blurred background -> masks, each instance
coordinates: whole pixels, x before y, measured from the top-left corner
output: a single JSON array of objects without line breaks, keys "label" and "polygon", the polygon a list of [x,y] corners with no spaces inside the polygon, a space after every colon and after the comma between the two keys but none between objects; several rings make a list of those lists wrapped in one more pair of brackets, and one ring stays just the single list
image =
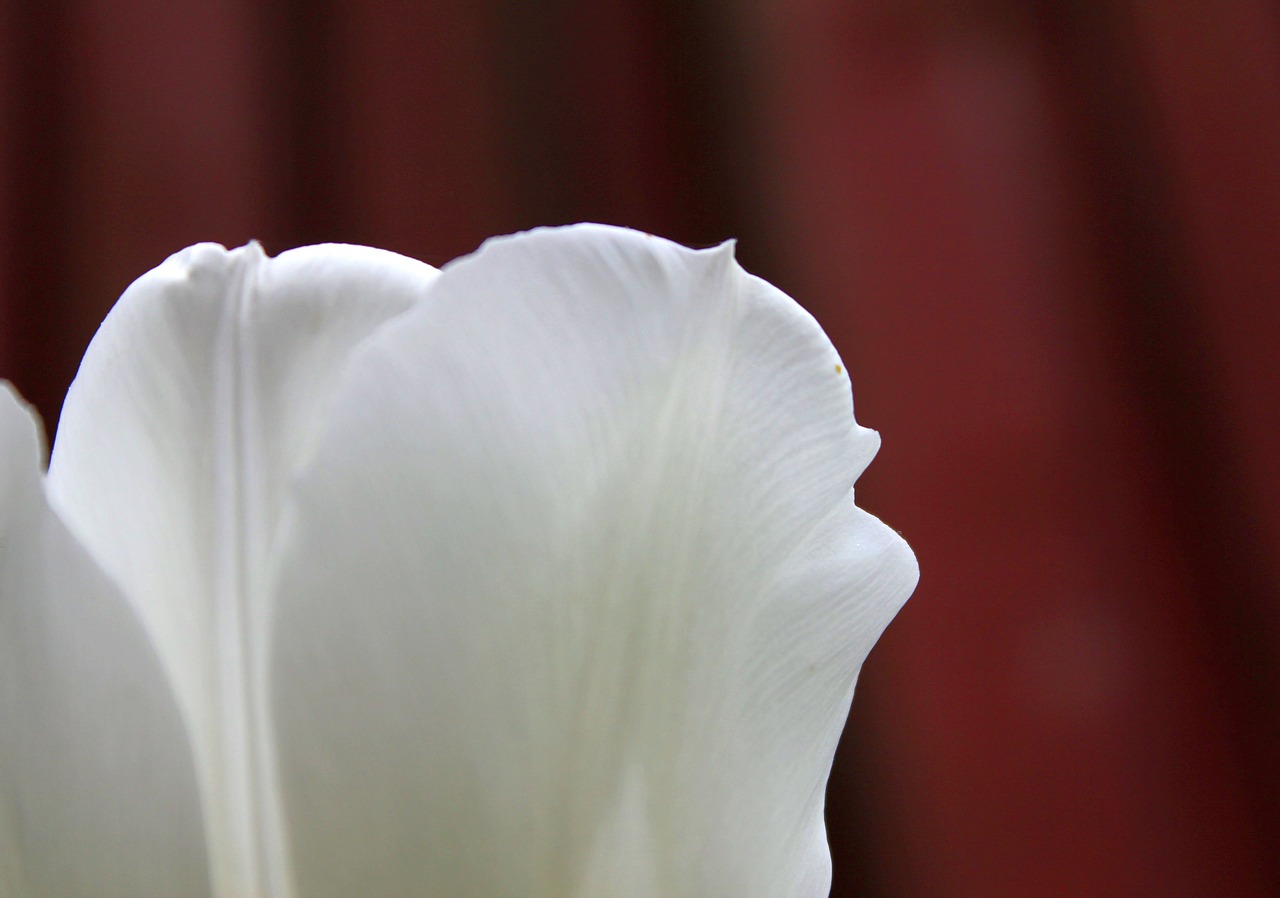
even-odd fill
[{"label": "blurred background", "polygon": [[861,503],[902,531],[921,558],[922,585],[869,660],[833,776],[828,810],[837,896],[1272,896],[1280,894],[1280,412],[1277,408],[1280,254],[1280,6],[1261,0],[1021,0],[550,0],[538,3],[491,0],[0,0],[0,371],[38,405],[51,429],[81,353],[101,318],[128,282],[189,242],[262,240],[269,252],[326,240],[377,244],[439,265],[496,233],[583,219],[630,225],[698,246],[737,236],[742,264],[796,296],[828,329],[853,378],[859,420],[883,432],[884,450],[857,487]]}]

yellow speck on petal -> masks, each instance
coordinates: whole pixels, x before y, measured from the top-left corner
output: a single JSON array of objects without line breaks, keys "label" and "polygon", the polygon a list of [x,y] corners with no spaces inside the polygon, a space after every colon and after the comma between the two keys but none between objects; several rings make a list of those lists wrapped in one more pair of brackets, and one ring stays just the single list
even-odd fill
[{"label": "yellow speck on petal", "polygon": [[843,366],[837,363],[834,367],[835,373],[839,374],[843,373]]}]

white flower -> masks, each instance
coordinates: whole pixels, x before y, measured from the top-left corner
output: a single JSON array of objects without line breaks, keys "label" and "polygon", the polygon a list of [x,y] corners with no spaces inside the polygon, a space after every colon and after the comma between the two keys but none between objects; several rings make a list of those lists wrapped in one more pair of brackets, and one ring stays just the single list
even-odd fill
[{"label": "white flower", "polygon": [[790,298],[736,266],[730,246],[699,252],[631,231],[588,225],[499,238],[441,271],[386,252],[349,246],[305,247],[268,260],[258,246],[187,248],[132,285],[98,331],[67,399],[46,477],[36,420],[9,389],[0,390],[0,895],[22,898],[288,898],[376,896],[582,898],[826,895],[830,869],[822,812],[826,778],[862,659],[916,583],[916,561],[897,534],[853,506],[852,483],[877,449],[877,435],[854,424],[848,379],[823,331]]}]

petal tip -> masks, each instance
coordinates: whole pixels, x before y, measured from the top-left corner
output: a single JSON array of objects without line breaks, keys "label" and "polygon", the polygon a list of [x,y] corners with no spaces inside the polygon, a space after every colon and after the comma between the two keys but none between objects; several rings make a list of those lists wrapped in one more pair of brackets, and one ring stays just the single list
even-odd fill
[{"label": "petal tip", "polygon": [[189,246],[170,255],[161,266],[177,265],[189,269],[206,266],[231,254],[231,251],[221,244],[212,242],[203,242]]},{"label": "petal tip", "polygon": [[255,261],[262,261],[270,258],[262,243],[256,238],[252,238],[244,245],[232,251],[232,255],[242,254],[249,257]]},{"label": "petal tip", "polygon": [[706,251],[724,256],[736,262],[736,249],[738,242],[738,238],[727,238],[719,244]]},{"label": "petal tip", "polygon": [[[15,428],[29,425],[34,433],[37,448],[44,446],[42,417],[34,406],[25,400],[15,386],[8,380],[0,379],[0,394],[4,394],[0,401],[0,419],[3,423],[5,435],[9,439]],[[19,423],[25,417],[26,424]]]},{"label": "petal tip", "polygon": [[0,522],[4,521],[4,512],[12,503],[10,497],[14,495],[15,484],[20,484],[29,476],[27,472],[44,470],[47,454],[43,423],[37,411],[25,401],[9,381],[0,379]]}]

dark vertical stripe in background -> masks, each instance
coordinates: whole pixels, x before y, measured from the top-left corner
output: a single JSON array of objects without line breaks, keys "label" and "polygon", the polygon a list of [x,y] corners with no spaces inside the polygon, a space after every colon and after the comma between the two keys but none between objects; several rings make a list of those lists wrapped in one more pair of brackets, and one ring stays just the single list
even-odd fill
[{"label": "dark vertical stripe in background", "polygon": [[[1099,3],[1045,4],[1041,16],[1047,52],[1057,49],[1061,73],[1058,96],[1066,116],[1063,137],[1079,155],[1086,182],[1077,193],[1094,222],[1094,246],[1107,287],[1103,313],[1116,341],[1118,373],[1129,382],[1137,412],[1132,423],[1150,447],[1160,498],[1155,499],[1189,580],[1189,618],[1203,635],[1230,738],[1226,749],[1241,778],[1248,832],[1258,836],[1251,853],[1280,893],[1280,786],[1275,759],[1280,756],[1280,631],[1272,626],[1280,583],[1268,568],[1263,524],[1244,471],[1244,451],[1228,411],[1228,397],[1200,311],[1203,273],[1197,270],[1191,223],[1179,219],[1175,176],[1176,148],[1162,146],[1157,92],[1166,87],[1145,74],[1130,48],[1140,45],[1137,18]],[[1251,115],[1264,118],[1250,127],[1276,134],[1274,85],[1270,97],[1255,98]],[[1261,299],[1274,304],[1275,272]],[[1227,163],[1248,149],[1226,150]],[[1261,236],[1270,244],[1277,234],[1271,229]],[[1273,207],[1271,226],[1280,226]],[[1215,69],[1229,60],[1208,63]]]},{"label": "dark vertical stripe in background", "polygon": [[266,148],[274,186],[268,193],[272,203],[268,213],[273,235],[281,245],[267,248],[274,253],[292,246],[339,241],[346,230],[351,211],[351,122],[341,114],[339,87],[346,74],[339,70],[341,56],[335,0],[278,0],[260,7],[262,35],[259,39],[265,68],[261,73],[268,88],[258,93],[273,127],[266,128]]},{"label": "dark vertical stripe in background", "polygon": [[189,242],[262,240],[270,252],[326,239],[375,244],[441,264],[497,233],[582,219],[625,224],[701,246],[737,236],[743,263],[796,295],[826,325],[852,372],[860,420],[883,431],[885,448],[858,488],[861,502],[902,530],[921,558],[922,587],[870,659],[833,777],[828,810],[837,896],[1280,895],[1280,416],[1276,412],[1280,318],[1280,25],[1266,0],[1164,4],[1103,0],[1080,3],[658,0],[392,0],[0,1],[0,368],[52,423],[94,326],[129,281]]},{"label": "dark vertical stripe in background", "polygon": [[4,6],[4,71],[3,136],[5,201],[4,218],[4,333],[0,346],[6,353],[6,376],[23,384],[23,395],[46,413],[58,410],[67,379],[63,373],[79,361],[74,336],[77,303],[72,288],[69,253],[75,245],[77,142],[70,82],[75,76],[68,38],[70,19],[65,2],[10,2]]}]

